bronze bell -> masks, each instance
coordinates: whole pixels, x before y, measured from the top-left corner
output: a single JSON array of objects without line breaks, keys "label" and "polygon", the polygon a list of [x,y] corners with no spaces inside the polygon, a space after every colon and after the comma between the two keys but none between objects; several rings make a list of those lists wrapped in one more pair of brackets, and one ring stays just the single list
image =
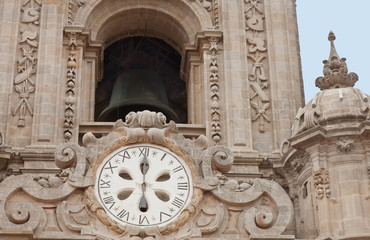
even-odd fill
[{"label": "bronze bell", "polygon": [[140,111],[147,110],[161,112],[167,117],[167,120],[173,120],[176,122],[180,121],[177,115],[169,106],[165,86],[161,78],[155,73],[149,70],[143,69],[131,69],[133,70],[128,70],[119,76],[115,82],[108,107],[102,111],[98,118],[99,121],[115,121],[118,119],[124,119],[127,114],[132,111]]}]

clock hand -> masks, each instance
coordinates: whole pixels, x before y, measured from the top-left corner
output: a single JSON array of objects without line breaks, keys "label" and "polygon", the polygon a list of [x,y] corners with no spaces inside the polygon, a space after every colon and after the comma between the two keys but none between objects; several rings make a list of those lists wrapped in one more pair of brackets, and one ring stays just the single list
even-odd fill
[{"label": "clock hand", "polygon": [[142,196],[140,200],[139,207],[140,211],[145,212],[148,210],[148,206],[147,201],[145,197],[146,186],[145,177],[145,176],[147,172],[149,167],[149,163],[145,154],[144,157],[142,161],[141,162],[140,167],[143,174],[142,192]]}]

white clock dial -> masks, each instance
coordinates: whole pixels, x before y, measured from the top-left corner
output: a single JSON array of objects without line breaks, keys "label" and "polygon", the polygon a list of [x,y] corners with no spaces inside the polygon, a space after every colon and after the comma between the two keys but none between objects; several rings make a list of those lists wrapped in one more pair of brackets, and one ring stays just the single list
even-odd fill
[{"label": "white clock dial", "polygon": [[122,147],[113,152],[103,161],[98,169],[95,187],[95,191],[97,198],[106,211],[109,217],[122,224],[129,224],[139,226],[159,226],[167,224],[175,220],[187,205],[192,197],[192,180],[190,171],[188,167],[182,159],[172,152],[165,148],[147,144],[137,145]]}]

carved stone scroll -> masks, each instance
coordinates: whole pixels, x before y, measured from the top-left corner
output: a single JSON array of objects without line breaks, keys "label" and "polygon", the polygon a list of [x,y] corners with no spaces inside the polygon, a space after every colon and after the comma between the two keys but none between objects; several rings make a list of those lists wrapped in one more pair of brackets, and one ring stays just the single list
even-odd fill
[{"label": "carved stone scroll", "polygon": [[224,219],[225,212],[224,208],[222,204],[219,204],[215,206],[203,205],[200,210],[197,217],[196,218],[196,223],[201,232],[206,233],[211,233],[215,231],[219,228],[221,224]]},{"label": "carved stone scroll", "polygon": [[36,58],[39,42],[38,38],[39,32],[39,22],[42,2],[39,0],[23,0],[21,11],[20,37],[19,44],[21,50],[21,54],[17,61],[17,74],[14,80],[14,89],[19,95],[19,101],[13,110],[12,114],[14,116],[18,114],[18,127],[24,127],[26,124],[25,119],[27,112],[33,117],[33,107],[32,107],[29,99],[31,94],[35,91],[35,81],[37,57]]},{"label": "carved stone scroll", "polygon": [[269,86],[268,77],[265,72],[267,63],[263,61],[267,56],[267,48],[265,44],[266,33],[264,31],[264,25],[263,0],[244,0],[246,9],[245,11],[247,43],[248,49],[249,69],[251,69],[248,76],[249,84],[251,88],[254,92],[250,98],[251,107],[255,110],[255,114],[251,121],[258,122],[258,128],[261,133],[265,132],[265,122],[270,123],[271,121],[267,112],[271,107],[269,95]]},{"label": "carved stone scroll", "polygon": [[293,213],[293,206],[288,196],[280,185],[275,182],[262,179],[255,179],[237,180],[228,178],[224,174],[229,171],[233,163],[233,154],[229,149],[222,146],[214,146],[208,150],[201,165],[203,179],[198,179],[197,185],[205,191],[209,191],[225,204],[232,206],[245,206],[243,214],[244,227],[251,235],[279,235],[284,231],[291,221]]}]

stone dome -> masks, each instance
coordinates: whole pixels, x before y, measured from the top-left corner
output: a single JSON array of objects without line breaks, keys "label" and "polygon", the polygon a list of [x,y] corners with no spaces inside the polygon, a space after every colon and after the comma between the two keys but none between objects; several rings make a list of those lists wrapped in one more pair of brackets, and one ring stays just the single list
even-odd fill
[{"label": "stone dome", "polygon": [[340,88],[327,89],[316,94],[312,100],[303,108],[299,109],[292,127],[292,135],[296,135],[296,134],[316,126],[319,125],[329,129],[347,126],[347,127],[354,126],[358,126],[358,124],[364,121],[369,120],[370,116],[370,104],[369,100],[370,96],[364,93],[362,90],[350,87]]},{"label": "stone dome", "polygon": [[322,91],[316,94],[312,100],[303,108],[299,109],[292,127],[292,136],[318,125],[322,126],[328,129],[356,126],[363,121],[370,120],[370,104],[369,100],[370,96],[366,94],[361,90],[353,87],[358,78],[357,74],[352,72],[348,73],[347,65],[344,58],[340,58],[336,51],[334,44],[335,36],[331,31],[328,38],[331,44],[329,59],[324,61],[323,76],[316,79],[315,83]]}]

